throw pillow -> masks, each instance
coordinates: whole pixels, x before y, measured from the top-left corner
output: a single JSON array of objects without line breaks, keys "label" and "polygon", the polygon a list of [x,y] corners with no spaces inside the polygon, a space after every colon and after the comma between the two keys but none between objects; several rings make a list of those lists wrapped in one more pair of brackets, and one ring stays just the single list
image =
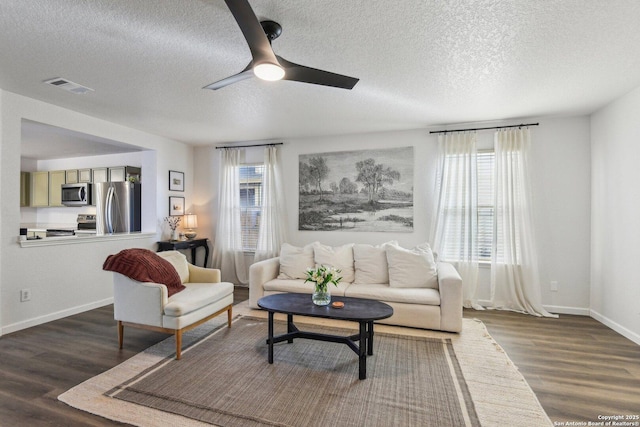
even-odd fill
[{"label": "throw pillow", "polygon": [[109,255],[103,265],[103,270],[112,271],[122,274],[136,281],[145,282],[157,283],[166,285],[169,297],[181,291],[186,288],[181,282],[180,278],[176,270],[170,262],[162,258],[150,250],[138,248],[132,249],[125,249],[114,255]]},{"label": "throw pillow", "polygon": [[173,250],[175,251],[166,251],[155,253],[160,257],[170,262],[175,269],[179,276],[181,281],[183,284],[189,282],[189,273],[188,262],[185,255],[183,253]]},{"label": "throw pillow", "polygon": [[355,277],[354,268],[353,244],[349,244],[336,247],[329,246],[316,242],[314,245],[314,259],[316,265],[322,265],[335,268],[341,270],[340,276],[342,277],[342,282],[348,283],[352,283]]},{"label": "throw pillow", "polygon": [[398,241],[390,241],[376,246],[365,244],[354,244],[353,248],[355,272],[355,277],[354,284],[385,284],[389,283],[388,263],[385,250],[385,246],[390,244],[397,245]]},{"label": "throw pillow", "polygon": [[438,288],[436,265],[429,245],[425,243],[416,247],[411,250],[392,245],[387,245],[385,249],[389,268],[389,283],[391,287],[402,288]]},{"label": "throw pillow", "polygon": [[307,245],[303,247],[298,247],[285,243],[281,245],[280,260],[280,271],[278,277],[280,279],[306,279],[306,268],[314,268],[314,254],[313,243]]}]

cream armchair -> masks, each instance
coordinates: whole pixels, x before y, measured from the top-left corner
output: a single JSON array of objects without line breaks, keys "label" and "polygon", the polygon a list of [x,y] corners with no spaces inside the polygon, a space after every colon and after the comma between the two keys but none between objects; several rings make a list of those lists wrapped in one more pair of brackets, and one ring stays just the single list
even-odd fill
[{"label": "cream armchair", "polygon": [[234,288],[232,283],[220,281],[220,270],[198,267],[187,262],[186,257],[177,250],[156,253],[168,261],[176,268],[185,289],[169,297],[167,287],[163,284],[136,281],[114,271],[114,317],[118,324],[118,332],[119,348],[123,348],[123,338],[124,326],[132,326],[176,335],[176,359],[181,359],[182,333],[199,325],[226,311],[228,316],[228,327],[231,327]]}]

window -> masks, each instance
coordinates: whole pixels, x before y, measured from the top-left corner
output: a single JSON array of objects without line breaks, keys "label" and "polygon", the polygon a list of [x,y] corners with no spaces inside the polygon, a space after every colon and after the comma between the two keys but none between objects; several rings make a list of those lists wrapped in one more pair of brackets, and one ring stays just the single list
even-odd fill
[{"label": "window", "polygon": [[476,157],[476,164],[472,165],[463,157],[456,155],[447,156],[446,166],[450,177],[457,177],[459,168],[470,169],[470,173],[475,173],[475,195],[470,196],[475,198],[476,210],[474,218],[468,218],[468,210],[466,206],[467,201],[460,199],[450,204],[445,210],[445,215],[450,219],[445,223],[444,238],[441,256],[445,260],[454,262],[465,258],[465,254],[469,251],[468,242],[462,237],[467,235],[469,227],[475,227],[475,237],[477,242],[478,260],[482,262],[490,262],[492,258],[494,234],[494,173],[495,153],[491,151],[478,151]]},{"label": "window", "polygon": [[478,151],[477,156],[477,185],[478,189],[477,208],[477,220],[478,232],[477,236],[478,248],[478,259],[481,261],[491,261],[494,224],[494,173],[495,153],[492,151]]},{"label": "window", "polygon": [[243,250],[246,252],[253,252],[256,250],[260,224],[260,217],[262,205],[262,184],[264,169],[264,164],[240,165],[239,175],[240,183],[240,200],[241,222],[242,240]]}]

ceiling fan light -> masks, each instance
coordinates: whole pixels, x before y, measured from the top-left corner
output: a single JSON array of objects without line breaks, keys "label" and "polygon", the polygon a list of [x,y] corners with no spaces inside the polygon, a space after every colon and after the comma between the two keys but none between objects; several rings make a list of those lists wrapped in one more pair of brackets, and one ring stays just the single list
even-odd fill
[{"label": "ceiling fan light", "polygon": [[280,80],[284,77],[285,73],[284,69],[280,66],[276,64],[268,63],[263,63],[256,65],[253,69],[254,74],[259,78],[263,80],[270,81],[275,81]]}]

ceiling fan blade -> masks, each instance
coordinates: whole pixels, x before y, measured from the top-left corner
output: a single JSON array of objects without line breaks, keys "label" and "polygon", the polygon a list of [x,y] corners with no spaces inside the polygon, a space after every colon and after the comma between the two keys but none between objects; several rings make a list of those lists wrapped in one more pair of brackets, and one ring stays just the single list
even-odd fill
[{"label": "ceiling fan blade", "polygon": [[267,62],[277,64],[277,60],[265,32],[258,19],[247,0],[224,0],[239,26],[247,42],[250,49],[254,64],[258,64],[263,62]]},{"label": "ceiling fan blade", "polygon": [[288,80],[346,89],[352,89],[359,80],[359,79],[313,68],[293,63],[279,56],[275,56],[280,64],[285,70],[284,80]]},{"label": "ceiling fan blade", "polygon": [[253,62],[250,62],[248,66],[244,70],[239,73],[218,81],[210,84],[202,88],[205,89],[217,90],[234,83],[250,78],[254,76],[253,69]]}]

